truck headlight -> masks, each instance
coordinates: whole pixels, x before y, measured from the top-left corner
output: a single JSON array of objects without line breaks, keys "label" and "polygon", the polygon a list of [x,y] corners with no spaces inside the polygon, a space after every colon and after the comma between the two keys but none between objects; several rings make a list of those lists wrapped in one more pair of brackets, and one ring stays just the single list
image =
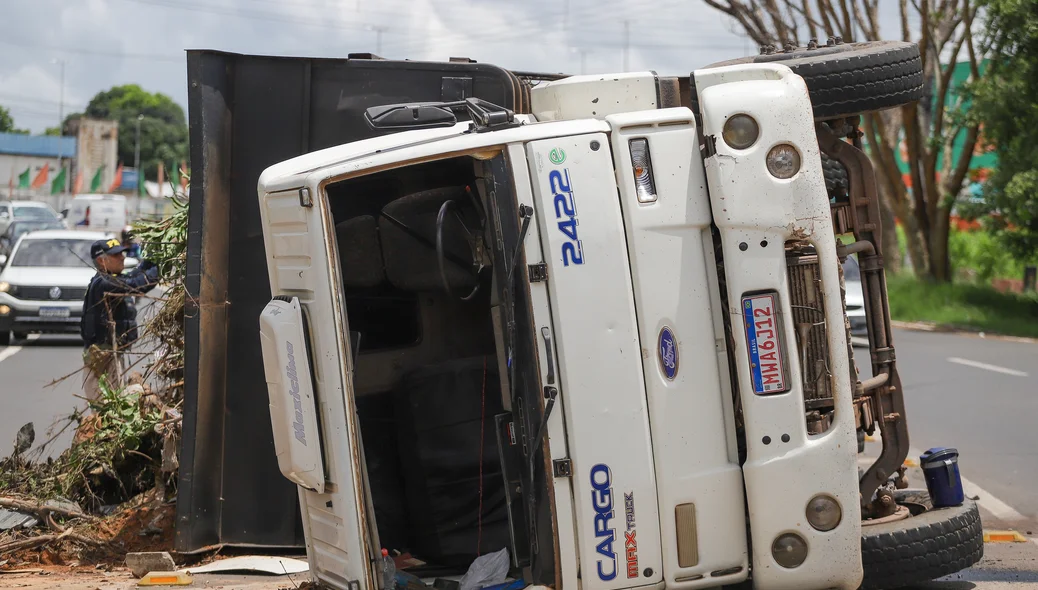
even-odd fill
[{"label": "truck headlight", "polygon": [[10,289],[10,284],[7,282],[0,281],[0,292],[8,292]]},{"label": "truck headlight", "polygon": [[780,144],[773,147],[768,153],[766,159],[767,168],[772,175],[780,179],[787,179],[791,178],[799,172],[801,165],[801,156],[795,147],[789,144]]},{"label": "truck headlight", "polygon": [[729,118],[725,123],[722,130],[722,136],[726,144],[736,149],[747,149],[755,143],[759,136],[759,126],[753,117],[745,114],[738,114]]},{"label": "truck headlight", "polygon": [[809,501],[806,511],[806,517],[810,525],[817,530],[822,531],[830,531],[837,527],[841,521],[842,517],[842,511],[838,501],[829,496],[820,494],[815,496]]},{"label": "truck headlight", "polygon": [[0,316],[4,316],[10,313],[11,309],[9,306],[5,305],[0,305]]},{"label": "truck headlight", "polygon": [[772,546],[772,553],[775,560],[780,566],[790,569],[798,567],[805,561],[808,554],[808,547],[806,541],[799,535],[795,533],[784,533],[776,538]]}]

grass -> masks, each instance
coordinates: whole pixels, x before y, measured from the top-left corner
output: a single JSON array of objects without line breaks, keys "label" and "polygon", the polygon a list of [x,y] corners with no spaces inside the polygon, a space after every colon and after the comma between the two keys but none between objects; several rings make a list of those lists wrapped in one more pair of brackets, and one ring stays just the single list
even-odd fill
[{"label": "grass", "polygon": [[933,284],[905,273],[888,277],[888,295],[892,320],[930,322],[947,327],[973,329],[987,333],[1038,338],[1038,296],[1003,293],[984,285],[967,283]]}]

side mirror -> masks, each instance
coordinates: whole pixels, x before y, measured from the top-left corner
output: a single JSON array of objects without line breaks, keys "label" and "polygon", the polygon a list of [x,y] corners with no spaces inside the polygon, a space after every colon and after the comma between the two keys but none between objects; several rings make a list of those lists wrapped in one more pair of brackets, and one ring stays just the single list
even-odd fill
[{"label": "side mirror", "polygon": [[61,210],[59,215],[61,219],[67,219],[69,210],[68,209],[64,209],[62,210]]},{"label": "side mirror", "polygon": [[139,264],[139,260],[135,258],[127,257],[124,261],[124,270],[130,270],[136,268]]}]

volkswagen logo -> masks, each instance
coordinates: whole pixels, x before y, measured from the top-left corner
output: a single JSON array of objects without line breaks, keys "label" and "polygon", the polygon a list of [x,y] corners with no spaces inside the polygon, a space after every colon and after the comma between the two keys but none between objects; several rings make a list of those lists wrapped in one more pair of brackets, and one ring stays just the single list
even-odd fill
[{"label": "volkswagen logo", "polygon": [[62,293],[61,289],[58,287],[52,287],[49,291],[49,296],[52,300],[56,300],[60,298]]}]

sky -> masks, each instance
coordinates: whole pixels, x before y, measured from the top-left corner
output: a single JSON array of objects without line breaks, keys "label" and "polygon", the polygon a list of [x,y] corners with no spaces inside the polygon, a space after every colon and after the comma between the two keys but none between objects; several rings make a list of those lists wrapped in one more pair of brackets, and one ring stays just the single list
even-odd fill
[{"label": "sky", "polygon": [[[729,18],[698,0],[526,0],[522,2],[491,0],[0,0],[0,104],[10,109],[17,126],[38,133],[58,123],[61,108],[65,114],[82,110],[95,94],[120,84],[135,83],[149,91],[165,93],[187,110],[186,49],[216,49],[250,54],[345,58],[348,53],[376,52],[386,58],[439,61],[461,56],[515,70],[578,73],[618,72],[624,69],[625,38],[629,38],[628,71],[653,70],[662,75],[683,75],[710,63],[756,53],[756,48]],[[882,10],[882,27],[895,39],[898,34],[895,10]]]}]

